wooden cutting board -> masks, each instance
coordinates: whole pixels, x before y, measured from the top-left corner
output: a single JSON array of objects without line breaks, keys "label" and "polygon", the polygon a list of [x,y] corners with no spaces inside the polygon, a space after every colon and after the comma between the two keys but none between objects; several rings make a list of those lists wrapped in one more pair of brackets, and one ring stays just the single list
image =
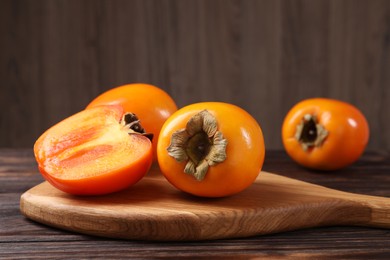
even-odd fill
[{"label": "wooden cutting board", "polygon": [[319,226],[340,225],[357,225],[390,228],[390,198],[361,195],[338,191],[266,172],[262,172],[253,185],[241,193],[227,198],[209,199],[195,197],[176,190],[155,170],[135,185],[121,192],[104,196],[86,197],[73,196],[62,192],[45,182],[30,189],[21,196],[20,207],[22,214],[31,219],[55,227],[76,232],[106,237],[146,240],[201,240],[251,236]]}]

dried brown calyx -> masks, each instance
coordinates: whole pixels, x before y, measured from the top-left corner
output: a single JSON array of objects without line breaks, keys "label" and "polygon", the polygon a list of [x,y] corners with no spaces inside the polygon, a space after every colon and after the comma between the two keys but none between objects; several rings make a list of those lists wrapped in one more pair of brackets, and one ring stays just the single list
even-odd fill
[{"label": "dried brown calyx", "polygon": [[128,133],[131,134],[139,134],[143,135],[152,141],[153,137],[153,134],[151,133],[146,133],[145,129],[142,126],[140,121],[137,116],[133,113],[128,113],[130,112],[126,113],[125,113],[123,117],[122,116],[121,124],[128,129]]},{"label": "dried brown calyx", "polygon": [[218,131],[218,123],[215,117],[205,109],[190,118],[186,125],[186,128],[174,132],[171,138],[171,142],[167,150],[169,155],[176,159],[179,162],[187,162],[185,167],[184,172],[193,176],[199,181],[204,179],[210,166],[213,166],[224,161],[226,158],[226,150],[227,142],[222,133]]},{"label": "dried brown calyx", "polygon": [[320,124],[319,124],[316,115],[306,114],[302,119],[301,123],[297,125],[295,137],[301,144],[302,148],[307,152],[309,148],[316,147],[320,147],[328,135],[328,131]]}]

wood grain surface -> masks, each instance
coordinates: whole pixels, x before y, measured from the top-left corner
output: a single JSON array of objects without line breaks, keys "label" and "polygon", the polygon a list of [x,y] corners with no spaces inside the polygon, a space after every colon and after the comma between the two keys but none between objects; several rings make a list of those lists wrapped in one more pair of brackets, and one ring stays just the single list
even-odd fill
[{"label": "wood grain surface", "polygon": [[[34,159],[32,149],[4,149],[0,150],[0,259],[157,259],[170,259],[175,258],[202,259],[304,259],[388,259],[390,252],[390,233],[388,229],[350,226],[338,226],[311,228],[281,233],[241,238],[222,239],[205,241],[181,242],[175,241],[169,242],[141,241],[101,238],[70,232],[40,224],[24,217],[20,212],[19,206],[21,194],[43,181]],[[297,179],[331,188],[349,192],[360,193],[390,198],[389,188],[390,182],[390,154],[381,152],[367,152],[357,163],[343,170],[325,174],[320,172],[312,171],[300,167],[290,160],[283,151],[275,151],[269,150],[266,154],[264,170]]]},{"label": "wood grain surface", "polygon": [[58,0],[1,0],[0,8],[0,147],[30,147],[43,131],[60,120],[82,109],[97,95],[110,88],[130,82],[145,82],[157,85],[172,95],[180,107],[194,102],[218,100],[233,103],[244,108],[259,121],[263,129],[268,149],[278,149],[282,147],[279,130],[284,116],[292,105],[302,99],[317,96],[331,97],[353,103],[367,116],[371,129],[370,149],[390,151],[390,123],[388,119],[390,98],[390,1],[384,0],[290,0],[286,1],[248,0],[244,1],[230,0],[168,0],[164,1],[138,0],[95,1],[87,0],[74,1]]},{"label": "wood grain surface", "polygon": [[24,193],[21,197],[20,206],[21,212],[30,219],[52,226],[82,233],[106,237],[121,238],[140,240],[177,241],[221,239],[259,235],[295,230],[304,228],[334,225],[355,225],[381,227],[390,229],[390,198],[367,196],[342,192],[266,172],[261,172],[253,185],[239,194],[225,198],[209,199],[186,195],[171,186],[155,166],[151,172],[136,185],[120,192],[103,196],[73,196],[60,191],[47,182],[38,185]]}]

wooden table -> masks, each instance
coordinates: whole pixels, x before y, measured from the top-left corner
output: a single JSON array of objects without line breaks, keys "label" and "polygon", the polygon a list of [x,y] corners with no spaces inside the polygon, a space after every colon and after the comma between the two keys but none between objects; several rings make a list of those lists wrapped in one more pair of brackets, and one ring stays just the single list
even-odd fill
[{"label": "wooden table", "polygon": [[[24,217],[19,210],[20,195],[43,180],[37,169],[31,149],[0,149],[0,259],[59,258],[91,258],[96,259],[139,258],[175,258],[179,257],[198,258],[246,259],[256,257],[281,258],[285,257],[294,258],[338,257],[352,259],[360,258],[369,259],[388,258],[390,254],[390,230],[360,227],[349,227],[343,226],[314,228],[269,235],[245,238],[195,242],[164,242],[130,241],[100,238],[78,234],[52,228],[32,221]],[[336,172],[322,173],[308,170],[300,167],[290,160],[283,151],[268,151],[263,170],[336,189],[364,194],[390,197],[390,153],[368,152],[355,164],[345,169]]]}]

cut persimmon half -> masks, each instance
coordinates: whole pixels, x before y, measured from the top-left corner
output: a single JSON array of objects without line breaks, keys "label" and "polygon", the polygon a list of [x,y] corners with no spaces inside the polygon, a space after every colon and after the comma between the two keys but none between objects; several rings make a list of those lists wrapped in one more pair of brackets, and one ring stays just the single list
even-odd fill
[{"label": "cut persimmon half", "polygon": [[68,193],[78,195],[98,195],[112,193],[126,188],[136,183],[143,178],[150,168],[153,158],[152,145],[150,136],[145,133],[136,115],[129,113],[125,113],[121,106],[110,106],[98,106],[91,109],[85,110],[67,118],[50,128],[39,137],[34,146],[34,153],[40,172],[47,181],[57,188]]}]

